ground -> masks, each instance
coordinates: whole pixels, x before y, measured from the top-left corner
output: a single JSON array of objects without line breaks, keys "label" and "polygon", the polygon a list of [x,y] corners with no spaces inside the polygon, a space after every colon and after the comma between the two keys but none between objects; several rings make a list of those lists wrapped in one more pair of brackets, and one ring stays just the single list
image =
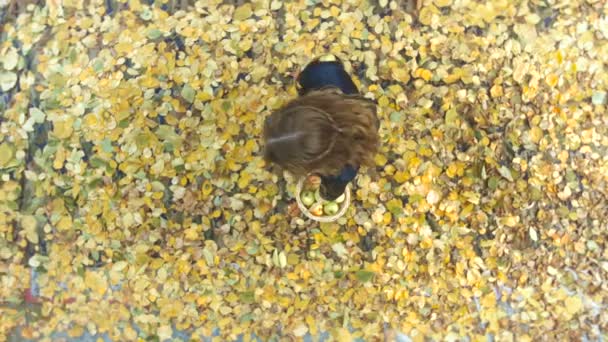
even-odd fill
[{"label": "ground", "polygon": [[[298,340],[321,335],[334,340],[468,340],[473,341],[604,340],[608,331],[608,116],[606,111],[608,78],[608,7],[604,0],[429,0],[410,2],[389,0],[225,1],[70,0],[2,1],[1,7],[0,70],[0,340],[103,339],[116,341],[200,339],[215,332],[219,342],[254,333],[263,340]],[[328,53],[340,57],[365,95],[378,101],[382,145],[374,167],[363,170],[355,181],[353,202],[346,216],[334,224],[319,224],[305,219],[294,204],[295,179],[263,163],[261,133],[264,117],[296,95],[294,77],[309,60]]]}]

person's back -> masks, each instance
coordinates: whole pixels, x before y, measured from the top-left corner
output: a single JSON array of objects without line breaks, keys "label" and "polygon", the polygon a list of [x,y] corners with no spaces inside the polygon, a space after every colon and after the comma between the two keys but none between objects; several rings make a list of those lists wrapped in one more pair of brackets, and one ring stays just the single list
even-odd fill
[{"label": "person's back", "polygon": [[311,173],[319,174],[322,179],[321,192],[326,199],[333,200],[342,194],[347,184],[354,179],[361,165],[373,165],[373,160],[378,144],[378,126],[375,103],[360,96],[354,83],[339,60],[325,62],[317,60],[307,65],[298,78],[299,92],[300,96],[272,114],[266,121],[264,129],[265,145],[265,160],[279,165],[294,174],[301,176]]}]

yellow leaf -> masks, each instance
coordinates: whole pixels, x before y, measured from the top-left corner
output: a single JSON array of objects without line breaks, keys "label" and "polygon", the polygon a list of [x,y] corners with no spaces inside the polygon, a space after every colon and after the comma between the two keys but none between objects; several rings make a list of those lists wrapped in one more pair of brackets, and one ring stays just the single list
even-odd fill
[{"label": "yellow leaf", "polygon": [[407,172],[399,171],[395,173],[394,178],[398,183],[403,183],[407,181],[410,178],[408,173]]},{"label": "yellow leaf", "polygon": [[577,314],[583,307],[583,304],[581,300],[578,296],[573,296],[575,297],[568,297],[565,301],[565,308],[568,313],[568,314],[573,315]]},{"label": "yellow leaf", "polygon": [[83,126],[87,127],[88,128],[94,128],[98,126],[99,122],[99,121],[96,115],[91,113],[86,115],[83,120]]},{"label": "yellow leaf", "polygon": [[384,107],[388,106],[390,102],[388,98],[385,96],[381,96],[378,100],[378,104],[380,107]]},{"label": "yellow leaf", "polygon": [[248,18],[252,15],[252,7],[250,3],[246,3],[241,6],[238,7],[235,11],[233,16],[234,20],[240,21],[244,20]]},{"label": "yellow leaf", "polygon": [[157,331],[157,335],[158,335],[160,341],[164,341],[169,339],[172,337],[173,333],[172,327],[168,325],[164,325],[160,327],[159,327]]},{"label": "yellow leaf", "polygon": [[55,158],[53,162],[53,168],[57,169],[61,169],[63,166],[67,157],[67,153],[63,146],[60,146],[57,151],[55,155]]},{"label": "yellow leaf", "polygon": [[484,296],[483,296],[480,302],[483,307],[486,308],[493,308],[496,304],[496,298],[494,292],[491,292]]},{"label": "yellow leaf", "polygon": [[314,19],[311,19],[306,22],[306,26],[307,30],[311,31],[320,23],[320,19],[316,18],[312,18]]},{"label": "yellow leaf", "polygon": [[557,75],[553,74],[549,74],[545,79],[546,83],[552,88],[556,86],[559,80],[559,78]]},{"label": "yellow leaf", "polygon": [[251,176],[247,173],[243,172],[240,177],[238,181],[238,184],[239,188],[244,189],[249,185],[251,178]]},{"label": "yellow leaf", "polygon": [[454,83],[460,80],[461,76],[460,74],[450,74],[443,78],[445,83],[450,84]]},{"label": "yellow leaf", "polygon": [[185,230],[185,236],[186,240],[196,241],[199,237],[199,235],[197,229],[194,227],[190,228]]},{"label": "yellow leaf", "polygon": [[25,235],[26,239],[32,243],[36,244],[40,241],[39,240],[37,229],[37,221],[34,216],[30,215],[28,215],[21,218],[21,226],[25,233]]},{"label": "yellow leaf", "polygon": [[307,315],[305,319],[308,325],[310,332],[312,335],[316,335],[317,331],[316,326],[316,321],[314,317],[310,315]]},{"label": "yellow leaf", "polygon": [[390,223],[392,220],[392,216],[390,212],[385,212],[383,216],[383,223],[386,225],[390,224]]},{"label": "yellow leaf", "polygon": [[451,5],[452,0],[434,0],[434,3],[439,7],[446,7]]},{"label": "yellow leaf", "polygon": [[430,6],[424,6],[420,11],[418,17],[419,21],[424,25],[430,25],[431,23],[433,14],[429,7]]},{"label": "yellow leaf", "polygon": [[337,17],[340,13],[340,9],[338,7],[334,6],[333,5],[330,9],[330,12],[333,17]]},{"label": "yellow leaf", "polygon": [[302,324],[295,328],[293,332],[296,337],[301,337],[305,335],[308,331],[308,327],[306,325]]},{"label": "yellow leaf", "polygon": [[401,67],[402,68],[396,68],[392,70],[392,75],[393,79],[397,80],[397,81],[405,83],[409,82],[410,78],[409,74],[405,68]]},{"label": "yellow leaf", "polygon": [[70,118],[64,121],[58,121],[54,122],[53,127],[54,125],[54,130],[53,130],[56,137],[60,139],[65,139],[69,138],[72,134],[73,130],[73,125],[74,119]]},{"label": "yellow leaf", "polygon": [[375,157],[375,161],[376,165],[380,166],[384,166],[387,162],[387,159],[385,155],[381,154],[377,154]]},{"label": "yellow leaf", "polygon": [[453,178],[457,175],[458,171],[458,167],[456,163],[453,163],[449,165],[446,171],[446,175],[451,178]]},{"label": "yellow leaf", "polygon": [[414,72],[415,77],[425,79],[423,80],[428,81],[430,80],[432,76],[432,72],[429,70],[423,68],[419,68]]},{"label": "yellow leaf", "polygon": [[543,131],[537,126],[533,126],[530,131],[530,137],[532,141],[536,144],[538,144],[542,138],[543,134]]},{"label": "yellow leaf", "polygon": [[517,226],[517,225],[519,221],[519,217],[517,216],[508,216],[501,219],[501,220],[504,225],[512,228],[513,227]]},{"label": "yellow leaf", "polygon": [[353,338],[349,331],[345,328],[338,328],[336,329],[331,331],[331,334],[334,339],[339,342],[349,342],[353,340]]},{"label": "yellow leaf", "polygon": [[123,330],[123,333],[125,337],[129,340],[136,340],[137,336],[137,332],[127,324]]},{"label": "yellow leaf", "polygon": [[82,336],[84,332],[84,330],[82,326],[75,324],[72,328],[68,330],[68,335],[72,338],[77,338]]},{"label": "yellow leaf", "polygon": [[14,151],[12,146],[7,143],[4,143],[0,144],[0,167],[2,167],[8,164],[12,159],[14,155]]},{"label": "yellow leaf", "polygon": [[496,84],[491,88],[490,92],[492,97],[495,98],[502,96],[504,94],[502,85]]},{"label": "yellow leaf", "polygon": [[71,217],[67,216],[64,216],[57,222],[56,227],[59,231],[66,231],[72,228],[72,221]]},{"label": "yellow leaf", "polygon": [[84,279],[84,282],[87,287],[88,288],[99,295],[103,295],[107,290],[107,283],[105,278],[100,274],[96,272],[92,271],[86,271]]}]

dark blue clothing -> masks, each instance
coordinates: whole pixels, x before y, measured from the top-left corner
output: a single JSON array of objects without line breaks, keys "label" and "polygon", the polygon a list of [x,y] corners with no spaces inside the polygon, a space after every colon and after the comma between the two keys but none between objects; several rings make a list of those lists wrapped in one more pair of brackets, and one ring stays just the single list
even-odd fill
[{"label": "dark blue clothing", "polygon": [[351,78],[345,70],[343,64],[339,61],[332,61],[324,62],[316,60],[307,65],[307,66],[298,77],[298,82],[301,88],[299,90],[299,94],[303,95],[312,90],[316,90],[328,87],[337,87],[345,94],[358,94],[358,90]]},{"label": "dark blue clothing", "polygon": [[[340,61],[329,61],[325,62],[316,60],[307,65],[307,66],[298,77],[297,81],[300,87],[298,91],[300,95],[304,95],[312,90],[316,90],[328,87],[337,87],[345,94],[358,94],[359,92],[356,86]],[[359,166],[346,165],[343,169],[340,174],[332,176],[321,175],[321,189],[323,197],[329,200],[333,200],[343,194],[347,184],[355,178],[358,172]]]}]

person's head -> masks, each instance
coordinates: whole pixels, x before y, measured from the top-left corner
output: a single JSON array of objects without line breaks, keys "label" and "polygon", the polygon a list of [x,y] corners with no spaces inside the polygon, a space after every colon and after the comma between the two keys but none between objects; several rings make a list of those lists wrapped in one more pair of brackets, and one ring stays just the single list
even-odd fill
[{"label": "person's head", "polygon": [[275,163],[296,175],[304,175],[311,172],[329,175],[338,173],[346,165],[373,165],[373,160],[378,144],[376,107],[373,102],[357,95],[344,95],[336,88],[313,91],[294,100],[269,116],[264,127],[264,157],[266,161]]}]

